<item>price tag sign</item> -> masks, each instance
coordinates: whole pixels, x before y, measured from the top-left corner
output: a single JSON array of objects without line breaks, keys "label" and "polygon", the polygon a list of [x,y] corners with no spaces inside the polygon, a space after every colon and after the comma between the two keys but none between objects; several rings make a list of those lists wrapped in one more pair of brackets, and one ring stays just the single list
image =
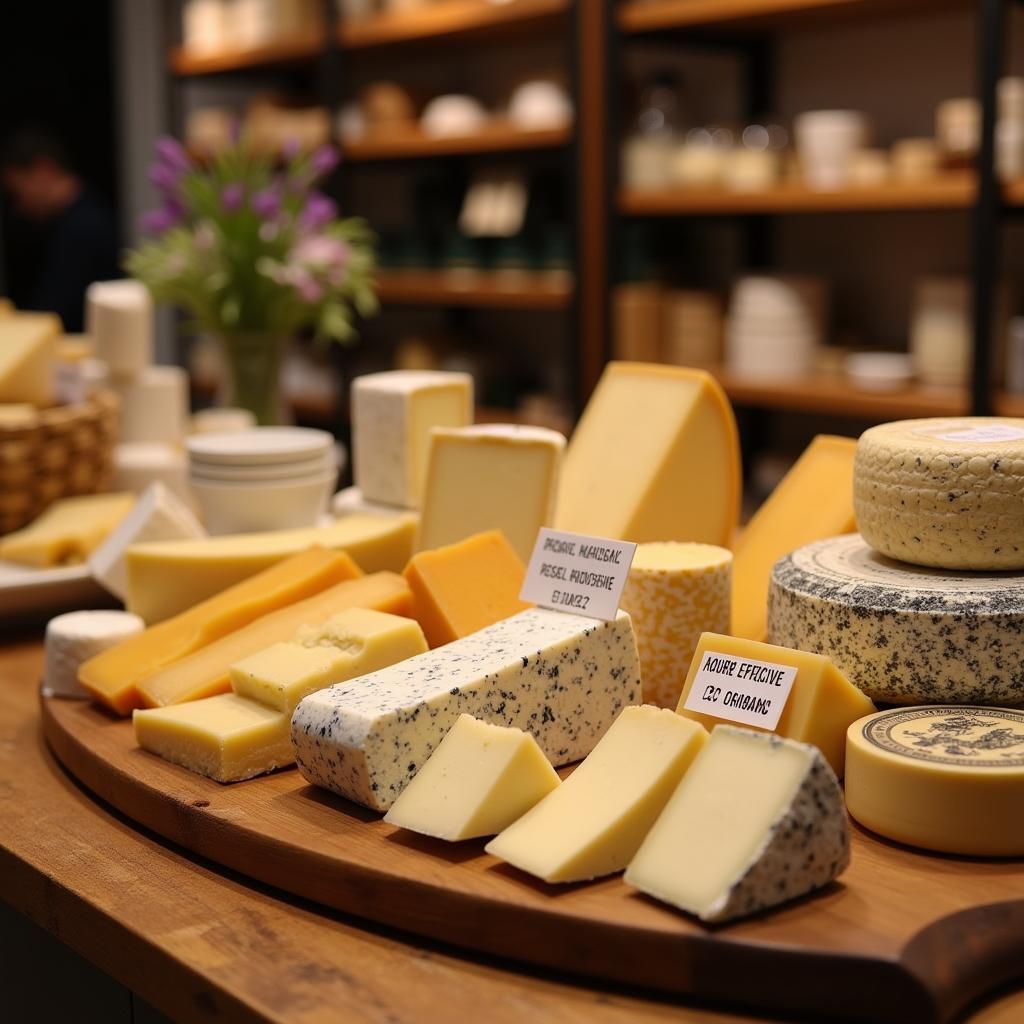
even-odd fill
[{"label": "price tag sign", "polygon": [[620,599],[636,549],[635,543],[597,538],[543,528],[539,532],[519,598],[547,608],[610,621],[616,618]]},{"label": "price tag sign", "polygon": [[771,730],[775,729],[796,678],[797,668],[708,650],[703,655],[684,707],[688,710],[750,726]]}]

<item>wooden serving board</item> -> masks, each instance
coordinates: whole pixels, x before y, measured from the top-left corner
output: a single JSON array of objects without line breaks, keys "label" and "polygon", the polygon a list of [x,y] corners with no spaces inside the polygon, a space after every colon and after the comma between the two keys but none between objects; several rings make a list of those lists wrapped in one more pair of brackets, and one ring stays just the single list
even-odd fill
[{"label": "wooden serving board", "polygon": [[922,1024],[946,1021],[971,1001],[1009,979],[1024,976],[1024,861],[933,856],[885,842],[855,827],[852,864],[840,881],[812,896],[756,918],[717,928],[706,927],[629,889],[618,877],[587,884],[551,887],[484,855],[482,840],[450,845],[390,827],[373,813],[305,783],[295,769],[224,787],[136,748],[130,722],[113,719],[88,703],[42,698],[44,734],[64,766],[88,788],[140,824],[205,857],[298,896],[389,925],[479,951],[583,975],[711,1000],[823,1017]]}]

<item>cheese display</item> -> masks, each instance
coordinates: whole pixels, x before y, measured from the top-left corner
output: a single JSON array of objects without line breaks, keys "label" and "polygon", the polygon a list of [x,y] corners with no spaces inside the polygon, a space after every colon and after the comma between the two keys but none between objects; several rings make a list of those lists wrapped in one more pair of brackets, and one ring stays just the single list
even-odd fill
[{"label": "cheese display", "polygon": [[227,691],[231,688],[229,675],[231,666],[271,645],[291,638],[303,625],[322,622],[345,609],[357,607],[403,615],[411,612],[411,595],[402,577],[394,573],[382,572],[336,584],[308,597],[272,611],[169,665],[139,680],[136,690],[143,705],[153,707],[187,702]]},{"label": "cheese display", "polygon": [[66,613],[50,619],[47,623],[44,642],[45,658],[43,680],[44,693],[63,696],[84,697],[88,694],[78,681],[79,666],[85,661],[130,637],[140,634],[146,626],[139,617],[127,612],[115,610],[87,610]]},{"label": "cheese display", "polygon": [[948,569],[977,570],[1024,570],[1024,419],[965,417],[901,421],[879,425],[866,431],[858,442],[855,470],[855,503],[857,527],[867,543],[886,556],[920,565]]},{"label": "cheese display", "polygon": [[130,546],[126,555],[128,586],[127,606],[149,622],[157,622],[174,615],[292,555],[315,546],[346,552],[366,573],[384,570],[402,571],[412,552],[415,517],[349,516],[328,526],[261,533],[228,535],[201,539],[157,542]]},{"label": "cheese display", "polygon": [[678,713],[702,723],[709,730],[722,721],[739,721],[743,724],[817,746],[838,776],[843,776],[846,730],[852,722],[875,710],[871,700],[845,677],[826,656],[708,632],[700,638],[678,705]]},{"label": "cheese display", "polygon": [[1018,857],[1024,855],[1024,817],[1021,812],[1024,783],[1024,711],[951,704],[885,710],[851,725],[848,736],[846,796],[850,814],[865,827],[899,842],[952,854]]},{"label": "cheese display", "polygon": [[176,444],[186,435],[188,415],[188,374],[179,366],[155,365],[146,367],[132,378],[115,380],[115,388],[121,400],[121,438],[123,442],[149,442]]},{"label": "cheese display", "polygon": [[777,560],[797,548],[811,542],[850,532],[855,529],[853,502],[853,470],[856,442],[848,438],[820,435],[815,438],[747,524],[733,550],[732,627],[718,631],[760,641],[767,637],[767,598],[772,568]]},{"label": "cheese display", "polygon": [[440,839],[454,841],[494,835],[509,826],[560,785],[560,779],[531,734],[518,729],[490,724],[462,714],[434,752],[401,793],[386,815],[385,822]]},{"label": "cheese display", "polygon": [[332,496],[330,503],[330,513],[337,518],[354,514],[363,515],[400,515],[411,514],[408,510],[400,507],[384,505],[380,503],[368,501],[359,488],[353,486],[343,489]]},{"label": "cheese display", "polygon": [[742,728],[721,725],[716,727],[626,870],[625,881],[653,897],[712,923],[745,916],[806,894],[833,881],[848,866],[850,837],[842,791],[832,770],[815,747]]},{"label": "cheese display", "polygon": [[561,480],[554,527],[589,535],[638,542],[678,540],[729,546],[738,518],[741,487],[740,453],[735,420],[727,399],[715,380],[703,371],[652,364],[612,362],[607,366],[568,445]]},{"label": "cheese display", "polygon": [[125,641],[83,663],[79,673],[79,681],[93,697],[115,712],[125,715],[141,703],[135,684],[141,679],[242,627],[268,613],[359,575],[360,570],[346,554],[314,548],[282,561],[169,619],[147,629],[143,634]]},{"label": "cheese display", "polygon": [[706,631],[725,633],[729,631],[732,555],[728,550],[712,545],[668,542],[639,544],[635,553],[620,604],[632,619],[640,655],[644,702],[675,709],[701,634]]},{"label": "cheese display", "polygon": [[63,331],[59,317],[50,313],[18,313],[0,318],[0,403],[29,403],[35,406],[48,406],[53,400],[52,364],[55,358],[57,341]]},{"label": "cheese display", "polygon": [[128,546],[138,543],[203,537],[207,534],[190,508],[161,483],[153,483],[140,497],[132,509],[89,558],[89,567],[92,574],[109,592],[124,601],[128,593],[125,556]]},{"label": "cheese display", "polygon": [[[428,648],[420,626],[409,618],[361,607],[351,607],[316,625],[303,625],[291,640],[275,643],[230,666],[230,685],[235,692],[291,715],[300,700],[309,694],[330,685],[375,671],[425,652]],[[366,581],[358,581],[357,587],[366,590]],[[252,627],[255,631],[261,625],[258,620]]]},{"label": "cheese display", "polygon": [[95,344],[97,356],[106,363],[114,375],[128,377],[142,371],[152,363],[154,344],[152,299],[143,283],[130,279],[91,283],[86,290],[86,332]]},{"label": "cheese display", "polygon": [[552,525],[565,437],[555,431],[539,427],[493,424],[451,429],[435,429],[432,433],[429,461],[417,545],[419,550],[449,545],[481,531],[500,529],[524,562],[529,560],[540,528]]},{"label": "cheese display", "polygon": [[499,530],[472,536],[455,544],[415,555],[403,573],[414,595],[415,614],[431,647],[439,647],[526,609],[530,606],[518,598],[525,576],[525,565]]},{"label": "cheese display", "polygon": [[640,670],[630,616],[621,612],[611,623],[536,607],[438,649],[376,673],[313,694],[300,702],[291,722],[298,767],[306,780],[377,811],[386,811],[463,713],[496,724],[529,730],[553,765],[567,764],[587,756],[623,708],[640,701]]},{"label": "cheese display", "polygon": [[704,728],[665,709],[643,706],[626,708],[584,762],[558,788],[488,844],[485,851],[548,882],[573,882],[595,878],[623,870],[628,865],[707,738]]},{"label": "cheese display", "polygon": [[425,485],[431,430],[436,427],[464,427],[473,421],[473,381],[468,374],[437,371],[398,370],[355,377],[351,388],[354,475],[356,484],[367,501],[408,508],[419,508]]},{"label": "cheese display", "polygon": [[288,714],[231,693],[224,693],[201,701],[161,708],[136,710],[132,718],[138,746],[167,760],[223,783],[239,781],[291,764],[292,757]]},{"label": "cheese display", "polygon": [[806,545],[780,561],[773,572],[769,597],[768,628],[770,642],[828,655],[840,670],[875,701],[897,704],[946,703],[1013,705],[1024,701],[1024,577],[1005,573],[958,573],[895,562],[872,550],[859,535],[854,534]]},{"label": "cheese display", "polygon": [[26,527],[0,538],[0,559],[41,567],[84,562],[131,511],[135,503],[135,495],[122,493],[74,496],[57,500]]}]

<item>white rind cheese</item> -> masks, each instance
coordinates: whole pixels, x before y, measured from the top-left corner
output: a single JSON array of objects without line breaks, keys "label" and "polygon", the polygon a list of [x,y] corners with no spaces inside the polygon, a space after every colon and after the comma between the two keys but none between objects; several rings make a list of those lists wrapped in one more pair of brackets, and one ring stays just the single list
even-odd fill
[{"label": "white rind cheese", "polygon": [[463,713],[493,724],[515,727],[531,733],[548,759],[556,766],[580,760],[590,752],[625,706],[640,702],[640,668],[630,617],[622,611],[612,623],[539,608],[531,609],[440,648],[369,675],[311,694],[300,703],[292,719],[292,739],[300,772],[307,780],[375,810],[386,811]]},{"label": "white rind cheese", "polygon": [[1012,705],[1024,702],[1024,576],[1006,573],[958,573],[895,562],[871,549],[858,534],[850,534],[804,546],[778,562],[773,570],[768,607],[769,642],[829,656],[840,671],[876,702],[903,704],[948,703]]},{"label": "white rind cheese", "polygon": [[74,611],[58,616],[48,622],[45,635],[44,693],[55,695],[86,698],[88,694],[78,681],[79,666],[88,659],[143,631],[146,625],[138,615],[117,610]]},{"label": "white rind cheese", "polygon": [[964,418],[911,420],[884,424],[867,430],[858,441],[854,473],[854,501],[858,530],[871,547],[892,558],[930,567],[975,570],[1024,570],[1024,419]]}]

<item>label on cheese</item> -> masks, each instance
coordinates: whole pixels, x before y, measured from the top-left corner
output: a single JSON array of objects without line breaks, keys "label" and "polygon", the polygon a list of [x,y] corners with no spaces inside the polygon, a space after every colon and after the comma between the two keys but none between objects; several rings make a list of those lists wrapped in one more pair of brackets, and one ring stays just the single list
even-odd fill
[{"label": "label on cheese", "polygon": [[627,580],[637,545],[631,542],[611,540],[543,528],[539,532],[519,598],[548,608],[610,621],[616,617],[622,592]]},{"label": "label on cheese", "polygon": [[772,730],[776,728],[797,675],[797,667],[738,657],[709,650],[704,653],[694,681],[684,706],[688,710],[743,724]]},{"label": "label on cheese", "polygon": [[942,440],[978,442],[1024,440],[1024,429],[998,424],[993,425],[975,427],[942,433],[934,433],[929,430],[916,431],[920,434]]}]

